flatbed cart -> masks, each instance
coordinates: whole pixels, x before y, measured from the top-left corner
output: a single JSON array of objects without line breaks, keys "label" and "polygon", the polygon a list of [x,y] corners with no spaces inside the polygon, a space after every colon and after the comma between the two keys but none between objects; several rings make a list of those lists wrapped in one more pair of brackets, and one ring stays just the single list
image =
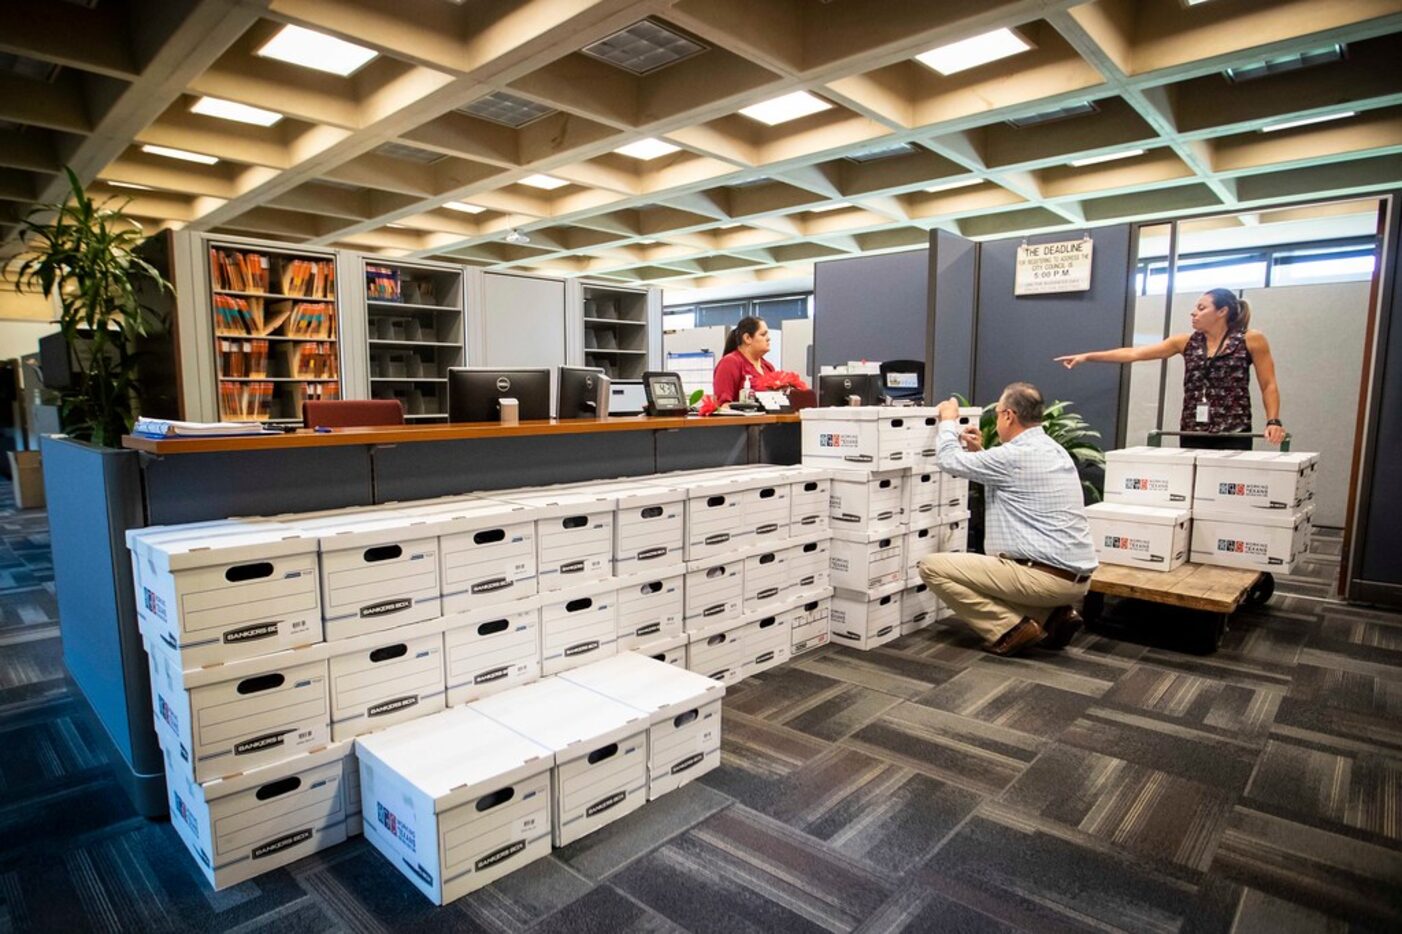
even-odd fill
[{"label": "flatbed cart", "polygon": [[[1274,593],[1275,581],[1271,572],[1190,563],[1168,572],[1152,571],[1119,565],[1101,565],[1093,575],[1081,614],[1088,625],[1094,624],[1103,613],[1105,596],[1122,597],[1191,610],[1201,615],[1202,627],[1193,641],[1205,652],[1216,651],[1227,630],[1231,615],[1244,603],[1254,606],[1264,605]],[[1155,431],[1148,433],[1148,446],[1159,447],[1166,436],[1186,437],[1207,436],[1206,433]],[[1280,445],[1280,450],[1289,451],[1290,438],[1288,434]],[[1261,434],[1232,434],[1225,437],[1265,437]]]}]

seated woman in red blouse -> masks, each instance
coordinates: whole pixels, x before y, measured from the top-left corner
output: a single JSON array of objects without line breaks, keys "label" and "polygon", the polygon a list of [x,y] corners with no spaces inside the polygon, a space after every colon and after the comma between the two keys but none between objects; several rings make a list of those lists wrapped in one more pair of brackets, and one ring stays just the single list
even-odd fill
[{"label": "seated woman in red blouse", "polygon": [[713,396],[718,406],[737,401],[748,375],[754,381],[760,376],[774,371],[775,367],[763,358],[770,348],[769,330],[762,318],[747,316],[740,320],[727,337],[722,359],[717,363],[713,377]]}]

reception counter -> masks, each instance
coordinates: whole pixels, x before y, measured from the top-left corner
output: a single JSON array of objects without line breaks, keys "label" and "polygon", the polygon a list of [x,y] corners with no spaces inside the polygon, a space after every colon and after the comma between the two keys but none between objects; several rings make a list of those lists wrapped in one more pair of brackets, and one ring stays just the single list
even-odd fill
[{"label": "reception counter", "polygon": [[135,595],[124,533],[130,528],[388,503],[512,487],[612,478],[747,463],[796,463],[800,455],[797,415],[695,418],[624,418],[527,421],[516,425],[458,424],[335,429],[234,437],[152,439],[127,437],[121,449],[97,448],[58,436],[44,438],[42,445],[60,623],[66,665],[95,717],[98,733],[110,740],[118,775],[142,814],[163,815],[166,805],[162,760],[153,729],[148,674],[136,622]]}]

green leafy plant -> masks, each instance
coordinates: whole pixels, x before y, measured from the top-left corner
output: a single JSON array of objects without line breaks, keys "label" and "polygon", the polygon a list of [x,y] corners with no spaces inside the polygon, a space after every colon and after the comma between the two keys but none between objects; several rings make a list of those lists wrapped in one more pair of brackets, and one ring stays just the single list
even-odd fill
[{"label": "green leafy plant", "polygon": [[[1105,454],[1097,442],[1102,437],[1079,414],[1069,411],[1073,403],[1065,401],[1056,401],[1045,407],[1041,426],[1044,432],[1066,450],[1077,467],[1087,504],[1099,502],[1103,499],[1103,479],[1102,472],[1105,462]],[[980,419],[980,429],[985,450],[1000,443],[996,430],[996,403],[983,407]]]},{"label": "green leafy plant", "polygon": [[153,311],[141,301],[138,280],[143,279],[161,291],[172,287],[151,265],[134,253],[145,237],[140,226],[109,201],[98,203],[89,198],[73,170],[65,168],[71,191],[62,203],[36,206],[20,224],[24,251],[6,262],[6,270],[15,266],[16,289],[36,289],[50,299],[56,295],[62,308],[59,325],[73,364],[73,381],[60,397],[61,424],[71,437],[113,447],[132,427],[136,418],[139,356],[135,342],[163,326]]}]

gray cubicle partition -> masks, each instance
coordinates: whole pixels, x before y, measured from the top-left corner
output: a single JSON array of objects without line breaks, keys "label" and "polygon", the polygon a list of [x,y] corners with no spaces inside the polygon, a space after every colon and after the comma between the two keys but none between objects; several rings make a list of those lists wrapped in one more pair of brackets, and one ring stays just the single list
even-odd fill
[{"label": "gray cubicle partition", "polygon": [[943,230],[931,232],[929,256],[929,325],[926,351],[928,399],[938,401],[957,394],[965,398],[972,398],[978,278],[978,244]]},{"label": "gray cubicle partition", "polygon": [[874,361],[922,358],[927,339],[929,251],[924,249],[820,262],[814,266],[814,366],[836,365],[859,359]]},{"label": "gray cubicle partition", "polygon": [[1046,243],[1078,238],[1078,231],[983,242],[979,252],[974,391],[977,404],[991,403],[1006,384],[1022,380],[1037,384],[1047,400],[1070,400],[1091,425],[1102,433],[1102,446],[1114,447],[1120,419],[1120,367],[1111,365],[1085,365],[1069,371],[1052,359],[1058,355],[1124,346],[1132,341],[1127,312],[1131,281],[1131,226],[1119,225],[1092,229],[1093,253],[1091,286],[1088,291],[1017,297],[1013,294],[1016,254],[1021,243]]}]

